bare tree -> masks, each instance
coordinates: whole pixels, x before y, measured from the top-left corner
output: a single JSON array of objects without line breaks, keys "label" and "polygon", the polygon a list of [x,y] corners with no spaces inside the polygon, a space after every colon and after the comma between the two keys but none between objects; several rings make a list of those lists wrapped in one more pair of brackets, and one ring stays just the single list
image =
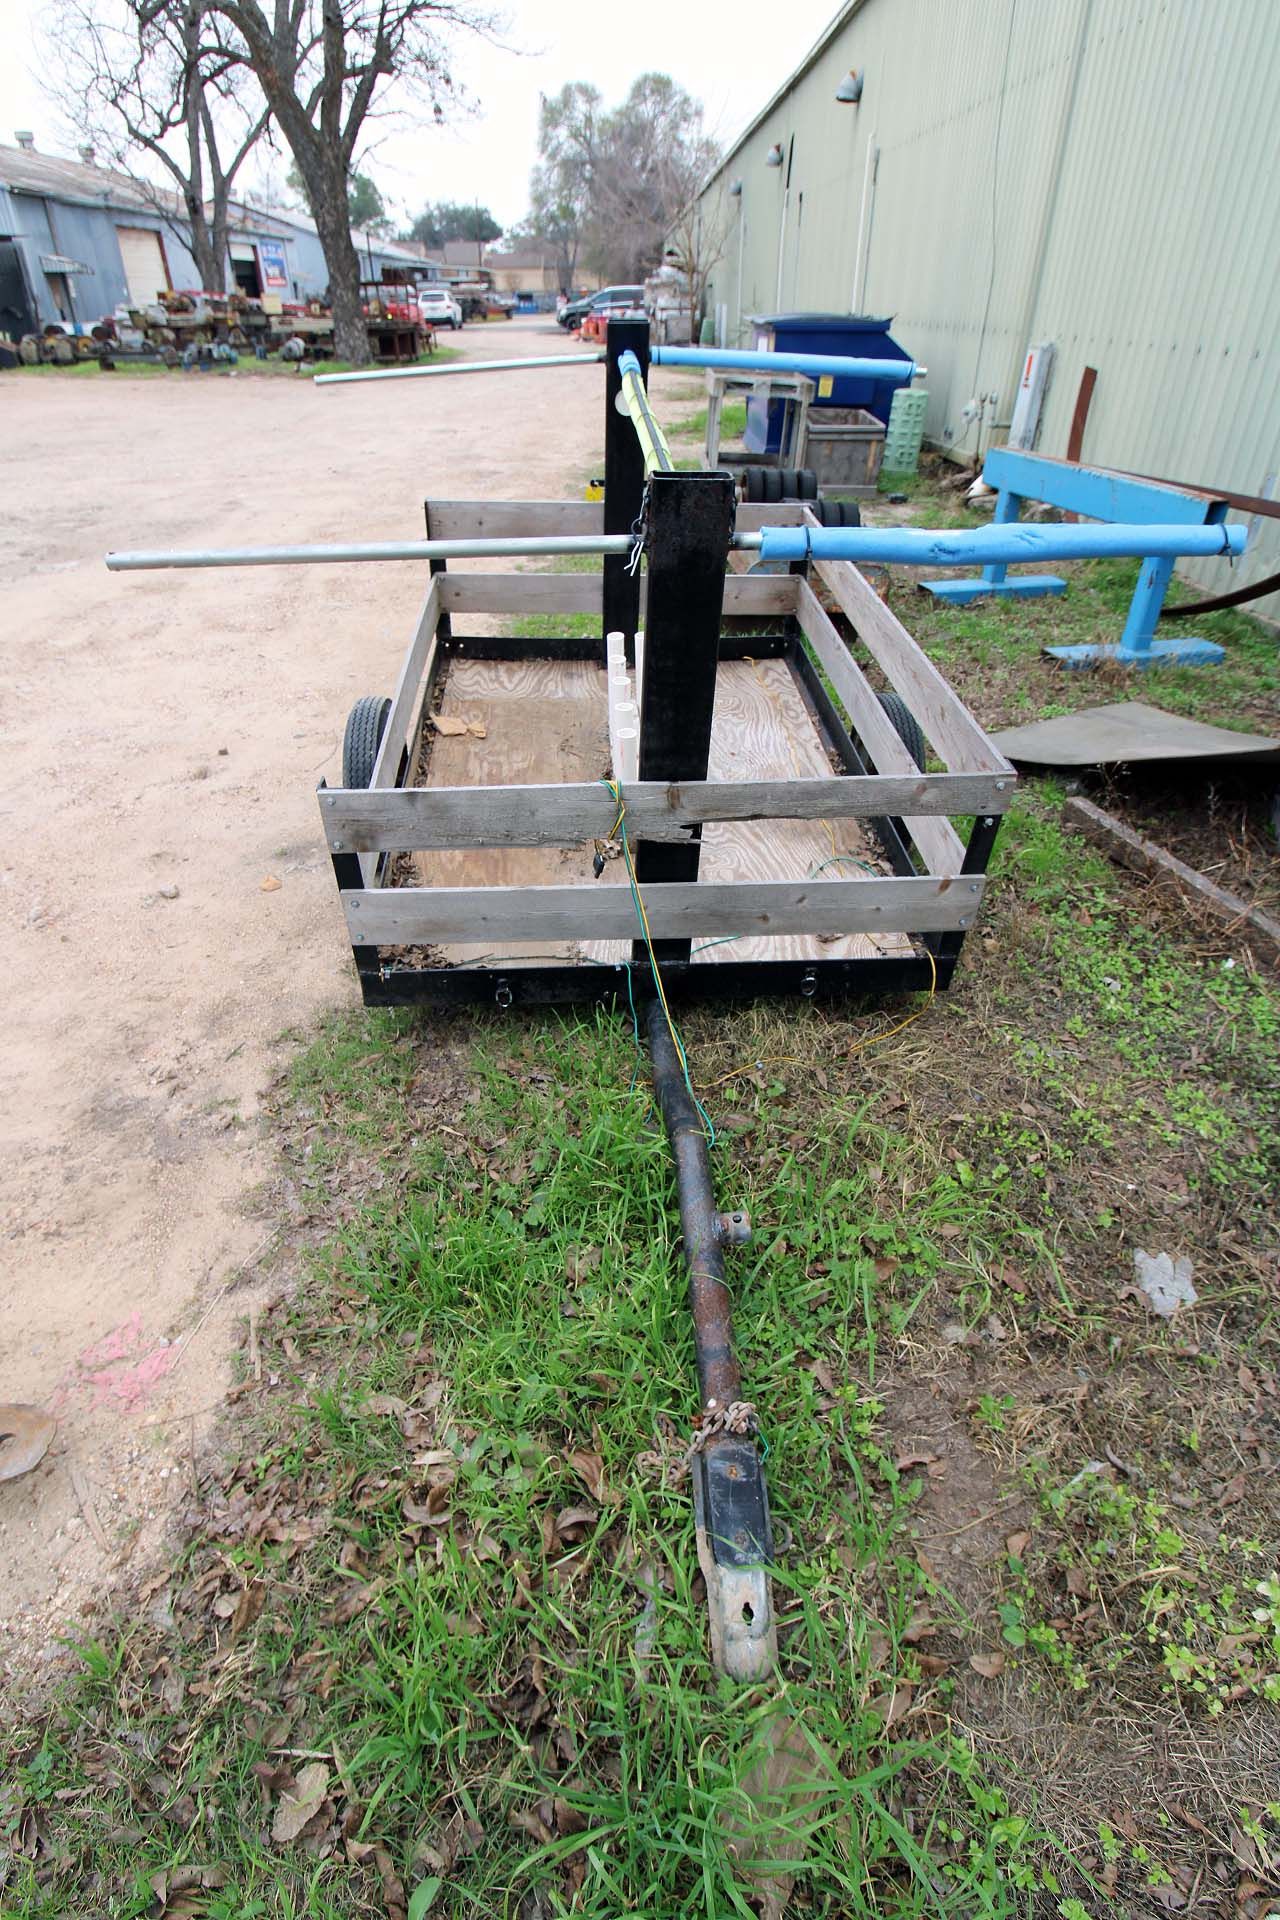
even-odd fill
[{"label": "bare tree", "polygon": [[539,160],[531,178],[531,228],[555,248],[564,286],[572,283],[579,255],[606,279],[628,282],[658,264],[674,222],[689,207],[718,154],[703,130],[702,107],[665,74],[641,74],[617,109],[605,112],[597,89],[577,82],[542,100],[539,134]]},{"label": "bare tree", "polygon": [[205,0],[227,26],[237,55],[253,72],[297,166],[325,254],[337,354],[358,365],[371,357],[359,294],[360,266],[352,239],[347,194],[356,149],[365,121],[384,87],[397,79],[425,97],[438,123],[455,91],[448,60],[448,37],[453,31],[492,32],[492,16],[454,0],[270,0]]},{"label": "bare tree", "polygon": [[696,344],[700,317],[706,308],[708,287],[712,273],[725,254],[730,226],[725,204],[720,201],[715,207],[705,208],[696,191],[685,202],[669,226],[665,262],[679,270],[685,277],[690,324],[690,340]]},{"label": "bare tree", "polygon": [[[74,126],[137,185],[194,258],[203,288],[221,293],[226,284],[230,195],[237,172],[267,127],[271,113],[236,56],[224,44],[203,0],[178,0],[158,7],[153,0],[120,0],[113,14],[95,0],[61,0],[47,33],[59,75],[58,100]],[[173,186],[166,191],[136,165],[144,154],[156,163]]]},{"label": "bare tree", "polygon": [[562,292],[572,295],[577,277],[578,261],[590,224],[597,152],[597,131],[603,99],[597,89],[584,83],[569,83],[553,96],[541,96],[538,144],[539,160],[531,175],[529,232],[552,249],[556,262],[558,284]]}]

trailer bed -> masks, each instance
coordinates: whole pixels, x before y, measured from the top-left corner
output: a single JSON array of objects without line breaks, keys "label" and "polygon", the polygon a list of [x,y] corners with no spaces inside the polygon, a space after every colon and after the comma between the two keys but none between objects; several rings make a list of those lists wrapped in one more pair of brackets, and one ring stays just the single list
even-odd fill
[{"label": "trailer bed", "polygon": [[[606,675],[603,667],[588,661],[453,659],[445,669],[438,712],[484,729],[484,734],[441,735],[427,723],[410,785],[427,788],[506,786],[601,780],[610,774]],[[708,775],[713,780],[782,780],[827,776],[836,770],[789,665],[781,659],[745,659],[720,663]],[[710,822],[703,829],[700,873],[705,881],[803,880],[818,871],[889,874],[893,870],[874,837],[859,820]],[[591,879],[592,841],[570,848],[505,848],[414,853],[397,870],[399,883],[423,887],[568,885]],[[856,958],[911,951],[904,934],[746,936],[705,942],[691,956],[702,965],[741,960]],[[548,961],[612,964],[630,957],[630,941],[540,941],[446,943],[435,947],[436,964],[462,966],[492,962],[515,967]],[[623,861],[611,858],[596,885],[627,884]]]}]

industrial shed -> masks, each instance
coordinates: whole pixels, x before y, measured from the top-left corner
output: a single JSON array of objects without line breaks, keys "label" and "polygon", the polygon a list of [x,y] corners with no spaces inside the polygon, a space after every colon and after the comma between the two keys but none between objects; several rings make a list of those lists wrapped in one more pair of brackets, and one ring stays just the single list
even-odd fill
[{"label": "industrial shed", "polygon": [[[121,303],[144,306],[163,288],[194,290],[200,285],[197,268],[184,238],[186,223],[177,196],[96,164],[86,148],[78,161],[41,154],[25,135],[20,146],[0,146],[0,333],[16,338],[55,322],[86,330]],[[314,223],[305,213],[260,208],[240,199],[230,206],[229,283],[246,292],[300,302],[322,296],[329,277]],[[353,239],[368,278],[379,278],[386,265],[423,264],[420,252],[355,231]]]},{"label": "industrial shed", "polygon": [[[1280,11],[1272,0],[1240,0],[1213,10],[1194,0],[872,0],[849,0],[802,64],[733,145],[700,196],[704,253],[716,255],[708,301],[731,345],[751,339],[751,316],[806,309],[894,316],[894,337],[928,368],[928,439],[970,461],[1004,439],[1029,346],[1053,343],[1053,367],[1035,442],[1041,452],[1064,455],[1085,367],[1098,370],[1080,455],[1094,462],[1255,495],[1275,495],[1280,454],[1280,196],[1276,193],[1275,102],[1280,96]],[[1186,563],[1186,577],[1208,588],[1243,585],[1280,570],[1280,522],[1260,520],[1229,584],[1219,561]],[[1280,594],[1270,594],[1254,610],[1280,618]]]}]

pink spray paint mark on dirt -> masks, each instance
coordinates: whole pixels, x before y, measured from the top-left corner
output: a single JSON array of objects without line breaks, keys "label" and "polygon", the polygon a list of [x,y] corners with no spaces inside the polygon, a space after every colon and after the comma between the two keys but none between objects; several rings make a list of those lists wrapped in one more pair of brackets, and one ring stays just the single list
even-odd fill
[{"label": "pink spray paint mark on dirt", "polygon": [[141,1310],[135,1310],[126,1321],[84,1349],[50,1400],[54,1409],[76,1393],[88,1393],[94,1410],[108,1405],[129,1413],[139,1409],[176,1362],[180,1348],[168,1343],[143,1351],[144,1333]]}]

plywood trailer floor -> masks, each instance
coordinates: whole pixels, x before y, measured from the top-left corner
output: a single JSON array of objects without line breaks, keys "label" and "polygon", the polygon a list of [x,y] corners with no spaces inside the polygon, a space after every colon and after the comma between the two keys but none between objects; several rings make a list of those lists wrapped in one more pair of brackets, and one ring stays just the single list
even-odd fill
[{"label": "plywood trailer floor", "polygon": [[[429,724],[410,784],[432,788],[602,781],[611,773],[605,669],[584,661],[467,659],[455,656],[447,663],[438,711],[478,729],[458,736],[439,734]],[[832,765],[790,666],[778,659],[742,659],[719,664],[709,770],[711,780],[762,781],[831,776]],[[700,879],[709,881],[804,880],[823,868],[828,876],[888,875],[892,871],[874,838],[859,821],[783,821],[713,822],[704,826]],[[428,887],[539,886],[591,882],[593,845],[577,847],[416,853],[401,865],[404,883]],[[746,937],[693,946],[695,962],[863,958],[913,951],[905,934],[857,934],[829,938],[810,934]],[[436,964],[463,966],[492,962],[506,966],[626,961],[630,942],[523,941],[498,945],[453,942],[433,949]],[[624,861],[610,859],[597,885],[627,885]]]}]

